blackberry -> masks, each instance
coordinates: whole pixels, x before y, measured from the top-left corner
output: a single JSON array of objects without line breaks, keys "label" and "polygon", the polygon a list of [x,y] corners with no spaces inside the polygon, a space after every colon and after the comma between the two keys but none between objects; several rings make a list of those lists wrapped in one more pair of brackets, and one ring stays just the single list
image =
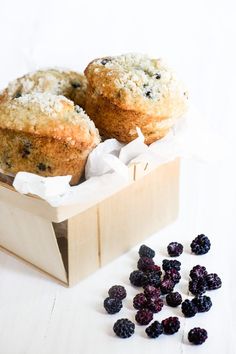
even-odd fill
[{"label": "blackberry", "polygon": [[209,311],[212,306],[212,302],[210,298],[210,297],[203,295],[204,296],[199,296],[194,298],[192,301],[194,303],[198,310],[198,312],[205,312]]},{"label": "blackberry", "polygon": [[199,278],[195,280],[191,280],[189,283],[189,291],[194,295],[201,295],[206,292],[207,288],[207,283],[205,279],[206,278]]},{"label": "blackberry", "polygon": [[25,141],[22,148],[21,154],[22,158],[26,158],[30,155],[32,147],[32,143],[28,141]]},{"label": "blackberry", "polygon": [[127,319],[120,319],[116,321],[113,327],[113,330],[118,337],[122,338],[126,338],[131,337],[134,333],[135,328],[135,324],[129,320]]},{"label": "blackberry", "polygon": [[156,338],[160,336],[163,332],[163,326],[160,322],[156,321],[155,321],[148,327],[147,327],[145,331],[148,336],[148,337],[152,338]]},{"label": "blackberry", "polygon": [[160,289],[162,294],[166,294],[172,292],[174,288],[175,284],[171,279],[164,279],[161,283],[160,285]]},{"label": "blackberry", "polygon": [[175,269],[173,268],[174,269],[167,270],[164,275],[164,279],[170,279],[176,284],[180,281],[181,277],[180,273]]},{"label": "blackberry", "polygon": [[151,271],[156,272],[161,278],[162,273],[161,269],[158,265],[154,264],[155,265],[148,265],[145,270],[145,272],[147,272]]},{"label": "blackberry", "polygon": [[144,287],[144,295],[145,295],[147,299],[154,298],[159,298],[161,294],[161,293],[160,289],[155,287],[151,285],[148,285]]},{"label": "blackberry", "polygon": [[197,306],[191,301],[187,299],[186,300],[182,302],[181,309],[182,307],[182,313],[183,313],[185,317],[191,317],[195,316],[198,311]]},{"label": "blackberry", "polygon": [[197,266],[194,266],[190,272],[190,274],[189,274],[191,279],[194,280],[200,278],[204,278],[208,273],[205,267],[200,265],[195,265]]},{"label": "blackberry", "polygon": [[147,300],[146,296],[142,293],[138,294],[133,298],[133,307],[138,310],[141,309],[145,308],[147,305]]},{"label": "blackberry", "polygon": [[177,269],[175,270],[180,271],[181,264],[182,263],[177,260],[170,260],[164,259],[162,263],[162,267],[164,271],[166,271],[172,269]]},{"label": "blackberry", "polygon": [[205,234],[200,234],[193,240],[190,246],[192,250],[192,252],[196,254],[197,255],[202,255],[207,253],[210,249],[211,245],[210,241],[207,236],[203,235]]},{"label": "blackberry", "polygon": [[157,287],[159,286],[161,282],[161,278],[160,277],[158,274],[159,273],[153,272],[148,272],[144,274],[143,279],[143,286],[150,285],[155,286],[153,287]]},{"label": "blackberry", "polygon": [[139,287],[143,286],[144,272],[143,272],[139,270],[135,270],[130,274],[129,279],[132,285]]},{"label": "blackberry", "polygon": [[18,98],[22,96],[22,93],[19,91],[17,91],[14,96],[14,98]]},{"label": "blackberry", "polygon": [[147,308],[153,312],[153,313],[157,313],[161,311],[163,307],[164,303],[162,299],[160,298],[153,298],[155,299],[150,299],[147,303]]},{"label": "blackberry", "polygon": [[182,298],[181,294],[180,294],[177,292],[172,292],[168,294],[167,293],[166,300],[167,304],[172,307],[176,307],[180,305],[182,302]]},{"label": "blackberry", "polygon": [[145,245],[141,245],[139,249],[139,256],[142,257],[154,258],[155,256],[155,251],[147,246]]},{"label": "blackberry", "polygon": [[153,76],[157,79],[160,79],[161,78],[161,74],[159,73],[157,73]]},{"label": "blackberry", "polygon": [[172,242],[167,246],[167,250],[170,257],[177,257],[181,255],[183,251],[183,245],[179,243],[175,242]]},{"label": "blackberry", "polygon": [[198,327],[194,327],[196,328],[191,329],[188,334],[188,338],[189,342],[190,342],[196,345],[199,345],[205,342],[208,337],[207,331],[204,329]]},{"label": "blackberry", "polygon": [[136,314],[135,318],[137,322],[141,325],[146,325],[150,323],[152,321],[153,317],[153,312],[151,310],[147,309],[142,309],[140,310],[136,313]]},{"label": "blackberry", "polygon": [[37,168],[41,171],[46,171],[47,168],[45,164],[43,163],[39,163],[37,166]]},{"label": "blackberry", "polygon": [[107,63],[111,61],[111,58],[105,58],[101,60],[101,64],[105,66]]},{"label": "blackberry", "polygon": [[153,94],[151,90],[149,90],[145,92],[145,96],[151,99],[153,98]]},{"label": "blackberry", "polygon": [[114,314],[119,312],[121,310],[122,306],[122,301],[120,299],[107,297],[104,301],[104,307],[106,311],[110,314]]},{"label": "blackberry", "polygon": [[148,266],[150,266],[154,265],[154,262],[152,258],[145,257],[141,257],[138,261],[137,266],[138,269],[142,271],[146,271]]},{"label": "blackberry", "polygon": [[207,290],[214,290],[220,288],[222,286],[222,282],[219,276],[215,273],[211,273],[209,274],[205,277],[205,278],[207,285]]},{"label": "blackberry", "polygon": [[169,317],[162,321],[163,328],[163,332],[166,334],[170,334],[170,335],[175,333],[178,332],[178,331],[180,327],[180,322],[178,318],[179,317]]},{"label": "blackberry", "polygon": [[76,89],[76,88],[80,88],[81,87],[81,83],[73,81],[72,83],[71,81],[71,86]]},{"label": "blackberry", "polygon": [[109,296],[112,298],[116,298],[122,300],[127,296],[127,295],[126,291],[124,287],[120,285],[115,285],[111,287],[108,291]]}]

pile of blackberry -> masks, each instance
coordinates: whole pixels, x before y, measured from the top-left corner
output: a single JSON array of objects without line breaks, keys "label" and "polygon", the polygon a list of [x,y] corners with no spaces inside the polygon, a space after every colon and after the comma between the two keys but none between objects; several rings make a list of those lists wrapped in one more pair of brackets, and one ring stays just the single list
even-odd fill
[{"label": "pile of blackberry", "polygon": [[[139,249],[139,259],[137,263],[137,269],[132,271],[129,277],[130,283],[135,287],[140,287],[143,291],[136,294],[133,299],[133,306],[136,311],[135,319],[138,324],[143,326],[150,325],[144,330],[149,338],[157,338],[163,334],[171,335],[177,332],[180,328],[180,322],[178,317],[170,317],[165,319],[160,322],[155,320],[151,323],[155,314],[161,312],[164,305],[163,297],[165,296],[166,304],[173,308],[181,305],[182,312],[185,317],[192,317],[201,312],[208,312],[212,306],[212,302],[209,296],[204,295],[206,291],[220,288],[222,284],[220,277],[214,273],[209,274],[204,266],[196,265],[190,272],[189,290],[194,297],[191,299],[187,299],[182,302],[182,295],[173,289],[180,282],[181,278],[180,271],[182,263],[175,259],[164,259],[162,263],[162,267],[154,263],[155,251],[146,245],[142,245]],[[122,302],[126,297],[126,291],[124,287],[120,285],[113,285],[108,292],[108,296],[104,301],[104,307],[109,314],[114,314],[119,312],[122,308]],[[133,335],[135,331],[135,324],[127,318],[121,318],[114,323],[113,330],[116,335],[121,338],[127,338]],[[192,241],[190,246],[193,253],[197,255],[205,254],[209,251],[211,244],[207,236],[200,234]],[[188,335],[189,341],[193,344],[203,344],[207,338],[207,331],[198,327],[191,329]],[[167,247],[167,251],[170,257],[179,257],[183,252],[183,245],[177,242],[171,242]]]},{"label": "pile of blackberry", "polygon": [[205,267],[200,265],[197,265],[192,268],[189,275],[191,279],[189,282],[189,290],[195,297],[191,300],[185,300],[182,304],[182,311],[185,317],[192,317],[199,312],[205,312],[209,311],[212,306],[212,302],[209,296],[203,295],[206,291],[216,290],[215,289],[221,288],[222,284],[220,277],[215,273],[210,273],[209,275]]},{"label": "pile of blackberry", "polygon": [[114,314],[119,312],[123,306],[122,303],[122,301],[127,295],[126,291],[124,287],[120,285],[113,285],[108,291],[108,295],[109,295],[104,301],[104,307],[106,311],[110,314]]}]

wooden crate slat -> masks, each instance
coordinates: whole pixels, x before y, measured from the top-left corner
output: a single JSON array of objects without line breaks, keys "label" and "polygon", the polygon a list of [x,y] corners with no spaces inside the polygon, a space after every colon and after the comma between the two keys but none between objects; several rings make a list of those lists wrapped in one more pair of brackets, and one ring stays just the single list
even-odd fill
[{"label": "wooden crate slat", "polygon": [[102,265],[107,263],[119,255],[127,251],[133,246],[176,219],[178,212],[178,195],[179,183],[178,179],[179,171],[179,160],[159,167],[120,192],[99,204],[100,227],[101,241],[101,259]]},{"label": "wooden crate slat", "polygon": [[98,269],[100,266],[100,255],[99,230],[97,210],[97,205],[96,207],[91,208],[86,211],[79,214],[73,217],[68,220],[68,258],[69,280],[69,284],[70,286],[75,284],[81,279]]},{"label": "wooden crate slat", "polygon": [[27,212],[19,208],[15,208],[10,204],[0,201],[0,246],[19,256],[21,258],[33,264],[37,267],[41,269],[62,281],[67,283],[67,277],[57,242],[51,222],[45,219]]}]

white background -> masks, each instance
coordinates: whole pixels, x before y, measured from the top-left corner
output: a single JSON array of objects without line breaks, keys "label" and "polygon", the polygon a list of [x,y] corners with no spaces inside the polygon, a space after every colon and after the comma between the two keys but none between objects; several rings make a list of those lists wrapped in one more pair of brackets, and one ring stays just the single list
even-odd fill
[{"label": "white background", "polygon": [[[136,254],[134,249],[72,289],[64,289],[33,270],[4,254],[0,253],[0,354],[48,354],[137,353],[207,353],[234,354],[236,350],[234,334],[236,329],[235,316],[235,243],[236,217],[235,161],[226,157],[224,161],[214,164],[207,164],[200,161],[183,161],[181,176],[181,192],[180,215],[177,222],[146,241],[158,251],[156,260],[159,264],[165,255],[165,248],[169,241],[182,239],[187,250],[181,258],[183,265],[183,285],[180,289],[186,298],[187,272],[194,264],[202,262],[212,271],[219,273],[223,279],[223,289],[212,293],[213,307],[209,313],[185,320],[179,310],[174,311],[180,318],[182,326],[179,333],[171,337],[164,336],[156,341],[146,339],[143,328],[137,326],[137,333],[129,340],[122,341],[114,337],[111,330],[113,322],[120,317],[134,318],[134,313],[131,309],[132,295],[137,292],[129,286],[127,278],[129,273],[135,266]],[[235,130],[236,126],[235,93],[236,67],[235,43],[236,33],[234,1],[188,0],[169,1],[147,0],[143,1],[73,0],[22,1],[0,0],[0,88],[16,77],[37,68],[53,66],[66,67],[82,71],[89,61],[97,57],[128,52],[142,52],[153,56],[166,58],[184,80],[189,89],[191,100],[200,113],[204,123],[212,132],[220,134],[219,145],[226,140],[233,152],[235,148]],[[116,282],[126,285],[129,295],[121,314],[113,316],[106,316],[101,306],[108,287]],[[189,254],[189,242],[200,232],[208,234],[212,241],[212,251],[200,259]],[[186,333],[195,325],[205,327],[209,333],[209,339],[204,346],[196,348],[187,344]],[[155,317],[160,320],[173,313],[167,308]]]}]

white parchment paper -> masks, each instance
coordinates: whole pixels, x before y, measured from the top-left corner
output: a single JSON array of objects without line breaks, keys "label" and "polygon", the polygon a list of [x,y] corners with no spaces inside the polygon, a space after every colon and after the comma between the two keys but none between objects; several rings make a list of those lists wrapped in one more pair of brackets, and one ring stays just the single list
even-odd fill
[{"label": "white parchment paper", "polygon": [[139,138],[126,145],[119,142],[115,139],[110,139],[101,143],[93,150],[88,159],[85,170],[85,181],[76,186],[71,187],[69,183],[71,176],[45,177],[41,177],[34,174],[23,172],[17,173],[13,185],[16,190],[23,194],[32,193],[44,199],[51,205],[55,207],[65,205],[77,204],[86,205],[102,200],[132,182],[129,165],[133,163],[146,162],[153,168],[161,164],[171,161],[177,157],[190,158],[195,158],[205,161],[213,161],[224,156],[224,145],[221,138],[214,135],[207,129],[197,113],[192,108],[186,116],[178,120],[178,122],[166,137],[148,146],[144,143],[144,138],[139,128],[137,128]]}]

